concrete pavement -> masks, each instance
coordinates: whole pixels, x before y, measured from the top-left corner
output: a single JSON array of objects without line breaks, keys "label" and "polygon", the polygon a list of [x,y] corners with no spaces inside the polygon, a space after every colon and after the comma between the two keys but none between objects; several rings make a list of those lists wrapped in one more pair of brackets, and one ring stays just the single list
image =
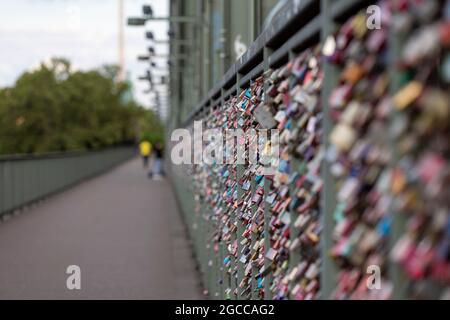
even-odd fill
[{"label": "concrete pavement", "polygon": [[[86,181],[66,191],[51,197],[43,202],[0,224],[0,299],[195,299],[202,298],[195,266],[173,194],[167,181],[150,181],[146,176],[139,159],[134,159],[97,178]],[[81,267],[81,290],[67,290],[66,285],[66,269],[70,264]]]}]

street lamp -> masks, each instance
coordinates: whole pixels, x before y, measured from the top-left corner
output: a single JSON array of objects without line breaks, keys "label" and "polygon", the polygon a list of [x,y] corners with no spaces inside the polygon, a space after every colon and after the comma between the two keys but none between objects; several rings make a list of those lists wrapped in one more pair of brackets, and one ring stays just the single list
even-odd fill
[{"label": "street lamp", "polygon": [[148,61],[150,60],[150,56],[148,55],[140,55],[136,58],[140,61]]},{"label": "street lamp", "polygon": [[143,5],[143,14],[148,17],[152,17],[153,15],[153,10],[151,6],[152,5]]},{"label": "street lamp", "polygon": [[189,55],[185,54],[171,54],[173,55],[165,54],[156,54],[151,57],[153,58],[157,58],[166,59],[170,58],[172,60],[185,60],[189,58]]},{"label": "street lamp", "polygon": [[169,17],[144,17],[146,18],[138,17],[130,17],[127,22],[129,26],[144,26],[147,21],[168,21],[176,23],[200,23],[195,17],[185,16],[173,16]]},{"label": "street lamp", "polygon": [[161,58],[163,57],[144,55],[139,55],[137,58],[138,61],[149,61],[150,65],[154,70],[158,70],[167,71],[167,68],[158,66],[156,62],[155,61],[151,61],[155,58]]},{"label": "street lamp", "polygon": [[181,16],[159,17],[154,17],[152,7],[149,5],[144,5],[143,7],[144,17],[132,17],[128,18],[128,22],[127,22],[129,26],[144,26],[147,21],[166,21],[184,23],[199,23],[199,20],[194,16]]},{"label": "street lamp", "polygon": [[[138,56],[138,60],[143,61],[147,61],[151,59],[167,59],[169,58],[173,60],[185,60],[189,58],[190,57],[186,54],[178,54],[174,55],[164,54],[154,54],[150,53],[149,55],[142,55]],[[168,63],[169,66],[172,64]]]},{"label": "street lamp", "polygon": [[147,20],[146,18],[136,17],[130,17],[129,19],[128,17],[127,24],[130,26],[144,26]]},{"label": "street lamp", "polygon": [[156,40],[152,31],[147,31],[145,35],[145,36],[147,40],[151,40],[154,44],[168,44],[172,42],[173,43],[179,45],[190,45],[192,40],[188,39],[175,39],[171,37],[168,38],[170,39],[162,40]]},{"label": "street lamp", "polygon": [[151,71],[149,70],[147,70],[146,73],[146,75],[138,77],[139,80],[142,81],[148,81],[152,84],[153,83]]}]

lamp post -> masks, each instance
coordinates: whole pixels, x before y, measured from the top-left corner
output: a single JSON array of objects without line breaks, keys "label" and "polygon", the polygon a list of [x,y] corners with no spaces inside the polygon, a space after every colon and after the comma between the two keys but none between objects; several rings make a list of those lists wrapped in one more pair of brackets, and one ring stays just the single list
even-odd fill
[{"label": "lamp post", "polygon": [[188,46],[191,45],[192,40],[190,39],[177,39],[169,37],[169,39],[161,40],[160,38],[159,40],[155,39],[153,32],[149,31],[147,31],[146,34],[146,39],[150,40],[154,43],[152,44],[168,44],[173,43],[177,45],[184,45]]},{"label": "lamp post", "polygon": [[147,21],[166,21],[178,23],[192,23],[196,24],[200,23],[195,17],[183,16],[174,16],[172,17],[132,17],[128,18],[128,22],[127,22],[129,26],[144,26]]},{"label": "lamp post", "polygon": [[[158,17],[154,17],[152,7],[148,5],[143,5],[143,17],[129,17],[127,23],[130,26],[144,26],[147,21],[166,21],[176,23],[187,23],[192,24],[196,27],[209,27],[209,25],[204,21],[195,16],[180,16]],[[175,44],[179,49],[182,45],[189,46],[193,47],[193,41],[186,39],[181,40],[177,43],[175,39],[171,41],[161,40],[155,40],[152,32],[146,32],[147,39],[152,40],[154,44],[163,44],[168,43]],[[185,60],[189,60],[190,56],[185,54],[167,55],[156,55],[153,47],[149,52],[149,61],[154,58],[169,58],[170,62]],[[173,73],[178,74],[181,70],[178,62],[174,65],[169,63],[169,66],[173,67]],[[169,38],[173,38],[174,34],[169,32]],[[177,54],[180,50],[176,50]]]},{"label": "lamp post", "polygon": [[166,21],[178,23],[193,23],[197,24],[202,22],[197,19],[196,17],[192,16],[177,16],[161,17],[157,17],[153,16],[153,8],[149,5],[143,5],[143,17],[132,17],[128,18],[128,26],[144,26],[147,21]]},{"label": "lamp post", "polygon": [[[154,59],[152,59],[153,57],[149,55],[140,55],[137,57],[138,61],[149,61],[150,66],[152,70],[167,71],[168,71],[167,68],[159,67],[157,66],[156,62],[152,61]],[[168,74],[166,73],[162,74],[156,74],[158,75],[152,74],[153,75],[160,77],[164,77],[165,81],[167,80]],[[144,79],[144,77],[140,77],[142,78],[143,81]]]}]

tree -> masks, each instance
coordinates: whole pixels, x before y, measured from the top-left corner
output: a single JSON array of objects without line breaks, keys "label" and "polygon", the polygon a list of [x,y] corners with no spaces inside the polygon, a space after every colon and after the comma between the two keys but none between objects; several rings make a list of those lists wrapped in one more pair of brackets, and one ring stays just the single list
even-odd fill
[{"label": "tree", "polygon": [[93,150],[121,144],[135,142],[138,138],[143,136],[153,141],[162,140],[163,126],[154,113],[139,106],[133,101],[125,101],[121,98],[131,90],[130,84],[116,81],[118,68],[114,66],[104,66],[96,70],[72,72],[70,62],[64,59],[52,59],[49,63],[43,64],[35,71],[23,73],[12,88],[0,89],[0,154],[25,153],[40,153],[54,151],[81,150]]}]

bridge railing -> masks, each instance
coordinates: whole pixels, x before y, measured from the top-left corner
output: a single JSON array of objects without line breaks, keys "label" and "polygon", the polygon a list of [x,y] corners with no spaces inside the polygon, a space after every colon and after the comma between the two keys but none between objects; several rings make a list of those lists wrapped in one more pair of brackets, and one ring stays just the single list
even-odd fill
[{"label": "bridge railing", "polygon": [[[268,200],[261,200],[264,216],[264,230],[260,239],[253,236],[244,237],[243,218],[237,218],[243,202],[249,200],[243,195],[254,195],[258,187],[254,180],[248,191],[244,191],[238,181],[244,181],[245,168],[236,166],[235,172],[230,171],[229,185],[224,184],[218,179],[208,187],[212,201],[205,201],[206,197],[198,191],[193,183],[192,172],[180,166],[172,165],[169,170],[178,201],[190,234],[203,278],[203,282],[211,298],[232,299],[255,299],[259,289],[264,287],[264,299],[273,299],[271,288],[274,283],[273,259],[268,257],[270,246],[270,222],[274,215]],[[182,121],[180,127],[191,129],[195,120],[204,121],[233,97],[237,97],[253,83],[270,69],[275,70],[287,64],[307,49],[313,49],[318,44],[323,45],[328,37],[336,32],[345,21],[370,5],[378,4],[378,0],[306,0],[298,1],[290,0],[280,11],[265,31],[251,44],[246,52],[222,77],[187,118]],[[321,236],[319,248],[321,260],[319,271],[320,287],[319,298],[330,299],[337,286],[339,268],[330,253],[334,244],[333,235],[336,225],[335,213],[336,205],[336,180],[333,175],[331,165],[324,160],[320,175],[323,182],[323,187],[320,193],[320,214]],[[331,109],[329,102],[333,89],[339,85],[339,71],[333,64],[321,60],[320,64],[323,69],[324,77],[319,98],[322,102],[323,128],[321,143],[326,149],[330,144],[329,138],[334,127]],[[265,276],[260,276],[261,283],[254,283],[255,275],[259,276],[260,270],[251,270],[252,277],[247,277],[245,267],[251,265],[246,256],[248,247],[255,251],[246,241],[254,242],[264,239],[262,248]],[[397,299],[404,299],[406,295],[402,272],[392,260],[388,260],[394,290],[393,297]],[[397,70],[395,63],[403,41],[391,28],[389,33],[390,53],[396,59],[389,59],[390,70]],[[231,209],[229,204],[224,201],[217,201],[215,208],[210,204],[216,201],[215,195],[224,193],[228,190],[233,190],[233,200],[235,204],[241,203],[239,210]],[[404,221],[400,214],[393,214],[393,223],[396,227],[392,229],[391,242],[395,243],[402,234]],[[292,227],[299,215],[293,210],[288,210],[290,239],[298,236],[298,231]],[[299,254],[293,251],[288,261],[288,267],[296,266],[301,262]],[[269,179],[264,179],[264,199],[271,190]],[[270,104],[271,98],[266,94],[270,87],[265,83],[262,90],[266,102]],[[293,200],[296,195],[296,186],[290,182],[289,191]],[[392,81],[390,91],[397,92],[398,81]],[[292,161],[289,165],[293,168],[300,168],[300,163]],[[241,116],[238,114],[233,124],[229,128],[235,128]],[[253,214],[260,208],[253,204],[251,209]],[[228,243],[221,238],[222,234],[229,236]],[[285,264],[280,264],[278,269],[287,268]],[[205,181],[208,174],[204,174],[201,179]],[[215,172],[211,170],[209,175],[214,177]],[[395,118],[395,112],[391,112],[390,117]],[[251,294],[247,294],[246,288],[250,288]],[[392,146],[395,138],[390,136]],[[244,257],[244,264],[238,257]]]},{"label": "bridge railing", "polygon": [[131,158],[134,154],[134,147],[121,147],[91,152],[83,151],[56,153],[52,153],[37,155],[22,155],[0,156],[0,216],[4,214],[15,210],[51,194],[62,190],[83,180],[99,174]]}]

